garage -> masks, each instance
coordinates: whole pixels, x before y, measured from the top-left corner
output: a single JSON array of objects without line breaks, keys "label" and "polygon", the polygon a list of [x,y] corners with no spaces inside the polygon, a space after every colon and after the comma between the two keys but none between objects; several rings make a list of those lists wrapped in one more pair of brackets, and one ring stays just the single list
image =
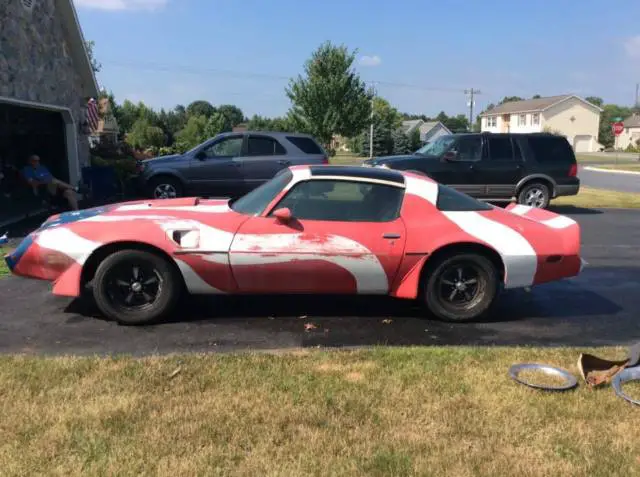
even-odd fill
[{"label": "garage", "polygon": [[77,158],[77,138],[74,124],[70,111],[59,107],[23,102],[0,97],[0,225],[40,212],[44,207],[42,198],[36,197],[24,181],[20,172],[25,165],[28,157],[33,154],[40,156],[42,164],[46,166],[56,178],[66,182],[78,181]]},{"label": "garage", "polygon": [[587,135],[577,135],[574,139],[574,145],[573,143],[575,153],[581,153],[592,152],[593,136]]}]

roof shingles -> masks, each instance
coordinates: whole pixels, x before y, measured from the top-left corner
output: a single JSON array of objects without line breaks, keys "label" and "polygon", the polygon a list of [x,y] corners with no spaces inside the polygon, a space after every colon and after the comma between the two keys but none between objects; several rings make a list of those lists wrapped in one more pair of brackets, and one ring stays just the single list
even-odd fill
[{"label": "roof shingles", "polygon": [[520,101],[514,101],[501,104],[490,110],[484,112],[482,115],[507,114],[519,113],[520,112],[541,111],[549,107],[554,104],[559,102],[572,96],[573,95],[560,95],[556,96],[544,97]]}]

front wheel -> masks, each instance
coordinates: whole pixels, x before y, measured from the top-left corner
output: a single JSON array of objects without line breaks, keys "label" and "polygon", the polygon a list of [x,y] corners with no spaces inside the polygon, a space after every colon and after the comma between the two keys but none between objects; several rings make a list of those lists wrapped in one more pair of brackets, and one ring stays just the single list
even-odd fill
[{"label": "front wheel", "polygon": [[183,187],[179,180],[175,178],[167,176],[161,176],[151,180],[148,187],[151,198],[156,199],[171,199],[181,197],[183,194]]},{"label": "front wheel", "polygon": [[450,256],[440,260],[433,265],[425,279],[424,297],[428,309],[438,318],[446,321],[457,322],[465,322],[477,320],[484,316],[490,308],[496,298],[499,288],[499,274],[492,262],[483,256],[471,253]]},{"label": "front wheel", "polygon": [[103,314],[121,324],[130,325],[148,324],[166,317],[173,309],[180,297],[181,287],[181,278],[170,262],[161,256],[141,250],[121,250],[110,255],[99,264],[93,282],[93,295],[97,306]]}]

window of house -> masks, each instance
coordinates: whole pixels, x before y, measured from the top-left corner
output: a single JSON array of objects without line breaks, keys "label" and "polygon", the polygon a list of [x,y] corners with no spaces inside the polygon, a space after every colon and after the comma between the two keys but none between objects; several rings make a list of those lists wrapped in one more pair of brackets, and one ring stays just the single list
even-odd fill
[{"label": "window of house", "polygon": [[281,208],[290,208],[293,217],[301,220],[336,221],[351,222],[388,222],[398,218],[404,193],[404,189],[390,185],[365,183],[357,181],[335,180],[316,180],[304,181],[296,184],[274,208],[272,212]]},{"label": "window of house", "polygon": [[488,127],[496,127],[497,125],[497,117],[493,116],[487,118],[487,123]]},{"label": "window of house", "polygon": [[241,155],[243,139],[243,136],[231,136],[223,139],[209,146],[203,150],[204,154],[209,158],[220,157],[236,157]]},{"label": "window of house", "polygon": [[250,136],[248,140],[248,145],[247,156],[262,156],[281,155],[286,154],[286,151],[281,144],[272,138],[261,136]]},{"label": "window of house", "polygon": [[520,114],[518,118],[518,124],[519,126],[523,126],[526,125],[526,114]]},{"label": "window of house", "polygon": [[536,113],[532,114],[532,124],[535,125],[539,125],[540,121],[540,117],[539,113]]}]

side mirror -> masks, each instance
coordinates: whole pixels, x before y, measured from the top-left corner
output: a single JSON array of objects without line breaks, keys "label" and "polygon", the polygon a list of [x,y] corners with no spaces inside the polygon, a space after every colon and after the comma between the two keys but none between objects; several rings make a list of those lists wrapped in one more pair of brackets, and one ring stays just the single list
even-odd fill
[{"label": "side mirror", "polygon": [[453,150],[446,152],[442,157],[443,161],[448,161],[446,162],[452,161],[456,161],[458,158],[458,152],[454,150]]},{"label": "side mirror", "polygon": [[287,223],[291,221],[293,217],[291,212],[290,209],[285,207],[286,208],[281,208],[274,211],[273,216],[279,221],[283,223]]}]

